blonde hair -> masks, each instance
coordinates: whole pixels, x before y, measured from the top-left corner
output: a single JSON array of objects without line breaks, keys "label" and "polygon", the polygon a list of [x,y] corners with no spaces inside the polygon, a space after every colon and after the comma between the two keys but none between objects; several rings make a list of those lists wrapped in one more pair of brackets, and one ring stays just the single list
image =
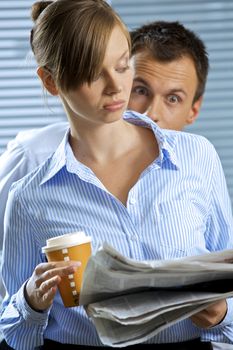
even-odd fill
[{"label": "blonde hair", "polygon": [[125,25],[115,11],[103,0],[59,0],[55,1],[44,1],[36,2],[32,7],[32,18],[35,23],[34,27],[31,32],[31,46],[37,62],[39,66],[48,70],[51,74],[58,88],[67,91],[75,88],[86,82],[91,83],[100,72],[106,49],[109,38],[115,26],[119,26],[125,35],[129,46],[129,51],[131,48],[131,41],[129,33]]}]

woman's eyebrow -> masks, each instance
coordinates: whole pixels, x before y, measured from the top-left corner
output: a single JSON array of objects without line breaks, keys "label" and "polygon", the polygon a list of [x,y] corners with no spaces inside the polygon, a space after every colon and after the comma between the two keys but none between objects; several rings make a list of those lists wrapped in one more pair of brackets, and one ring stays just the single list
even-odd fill
[{"label": "woman's eyebrow", "polygon": [[122,59],[127,57],[127,54],[129,58],[129,50],[127,50],[119,57],[118,61],[120,61]]}]

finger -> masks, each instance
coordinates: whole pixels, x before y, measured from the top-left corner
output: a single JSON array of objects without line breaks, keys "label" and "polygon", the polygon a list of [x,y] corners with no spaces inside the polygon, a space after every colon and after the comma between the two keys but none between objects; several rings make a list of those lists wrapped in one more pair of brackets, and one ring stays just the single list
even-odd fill
[{"label": "finger", "polygon": [[36,274],[39,275],[40,275],[49,270],[56,268],[68,266],[74,266],[78,267],[81,266],[81,262],[79,261],[55,261],[57,262],[52,262],[42,263],[36,266],[35,271]]},{"label": "finger", "polygon": [[225,308],[222,308],[220,311],[216,310],[216,304],[212,304],[211,306],[204,310],[199,312],[191,317],[192,322],[197,326],[200,327],[205,328],[209,328],[214,326],[220,322],[224,319],[226,313]]},{"label": "finger", "polygon": [[204,328],[206,329],[210,328],[214,325],[210,320],[204,319],[206,320],[202,319],[193,319],[192,317],[192,321],[196,326],[200,328]]},{"label": "finger", "polygon": [[57,290],[58,285],[60,281],[61,280],[59,276],[55,276],[53,279],[46,281],[42,284],[41,284],[40,288],[36,290],[36,300],[37,298],[36,305],[36,309],[44,310],[51,306]]},{"label": "finger", "polygon": [[73,273],[77,270],[77,267],[72,265],[70,266],[58,267],[51,270],[46,271],[41,277],[42,280],[46,280],[52,278],[57,275],[58,276],[63,277]]},{"label": "finger", "polygon": [[56,289],[61,280],[60,276],[57,275],[52,278],[47,280],[42,283],[41,284],[38,290],[39,294],[40,292],[41,297],[47,293],[53,288],[56,287]]},{"label": "finger", "polygon": [[46,271],[42,274],[38,276],[35,282],[36,288],[40,288],[40,285],[45,281],[57,276],[63,277],[74,273],[77,269],[79,265],[76,264],[76,266],[72,265],[68,266],[67,265],[60,267],[53,268]]},{"label": "finger", "polygon": [[55,295],[57,291],[57,286],[55,286],[51,288],[44,294],[43,294],[42,298],[42,302],[46,307],[47,308],[52,305]]}]

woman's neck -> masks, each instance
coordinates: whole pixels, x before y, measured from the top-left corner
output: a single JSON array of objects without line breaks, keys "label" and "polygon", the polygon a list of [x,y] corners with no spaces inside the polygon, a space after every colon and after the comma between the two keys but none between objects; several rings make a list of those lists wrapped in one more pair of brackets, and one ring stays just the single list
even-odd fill
[{"label": "woman's neck", "polygon": [[86,125],[82,127],[80,121],[75,124],[71,122],[71,132],[69,141],[75,156],[79,160],[85,163],[91,161],[101,163],[106,163],[110,160],[116,159],[128,152],[136,141],[136,134],[135,130],[136,126],[132,125],[122,119],[112,123],[99,125]]}]

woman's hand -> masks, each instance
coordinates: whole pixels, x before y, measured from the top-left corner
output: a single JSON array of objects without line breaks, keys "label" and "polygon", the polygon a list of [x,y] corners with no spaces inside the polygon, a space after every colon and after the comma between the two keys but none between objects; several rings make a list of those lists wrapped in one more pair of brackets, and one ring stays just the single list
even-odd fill
[{"label": "woman's hand", "polygon": [[196,326],[203,328],[209,328],[214,326],[220,323],[224,318],[227,312],[227,304],[226,300],[221,300],[209,306],[209,307],[204,310],[199,312],[191,317],[191,319]]},{"label": "woman's hand", "polygon": [[42,311],[48,309],[51,305],[62,277],[67,276],[74,273],[81,264],[80,262],[72,261],[64,262],[66,261],[61,261],[57,262],[42,263],[37,265],[31,277],[28,281],[25,288],[25,297],[29,306],[33,309],[37,311]]}]

